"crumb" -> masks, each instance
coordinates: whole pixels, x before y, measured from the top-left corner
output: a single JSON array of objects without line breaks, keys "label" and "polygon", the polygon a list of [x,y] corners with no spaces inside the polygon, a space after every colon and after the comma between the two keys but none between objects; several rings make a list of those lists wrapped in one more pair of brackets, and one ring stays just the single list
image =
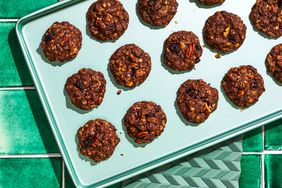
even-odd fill
[{"label": "crumb", "polygon": [[206,48],[206,45],[202,45],[203,48]]},{"label": "crumb", "polygon": [[243,112],[244,110],[245,109],[240,109],[240,112]]},{"label": "crumb", "polygon": [[175,24],[178,24],[178,21],[175,21]]},{"label": "crumb", "polygon": [[119,134],[122,134],[120,131]]},{"label": "crumb", "polygon": [[123,154],[119,154],[122,156],[123,156]]},{"label": "crumb", "polygon": [[120,95],[122,91],[120,89],[118,90],[117,91],[117,95]]},{"label": "crumb", "polygon": [[218,59],[222,57],[221,56],[220,54],[216,54],[215,57],[216,58]]}]

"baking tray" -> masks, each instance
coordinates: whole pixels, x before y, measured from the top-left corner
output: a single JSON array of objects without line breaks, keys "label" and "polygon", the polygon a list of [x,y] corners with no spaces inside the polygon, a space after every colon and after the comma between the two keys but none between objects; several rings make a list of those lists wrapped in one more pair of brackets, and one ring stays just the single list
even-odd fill
[{"label": "baking tray", "polygon": [[[256,0],[238,0],[234,1],[228,0],[221,6],[211,8],[199,7],[194,3],[187,0],[178,0],[179,6],[177,14],[168,26],[163,29],[153,29],[141,23],[136,13],[136,0],[121,0],[130,17],[129,27],[123,36],[115,42],[100,42],[92,39],[87,32],[85,13],[93,0],[89,1],[75,0],[60,2],[31,14],[19,20],[16,27],[17,34],[28,65],[64,160],[74,182],[79,187],[103,187],[133,176],[191,153],[202,149],[276,119],[282,116],[282,89],[266,72],[264,62],[266,55],[273,46],[279,43],[282,39],[275,40],[266,38],[254,31],[248,18],[249,13]],[[172,73],[164,67],[161,61],[161,55],[163,43],[166,37],[174,31],[185,30],[190,30],[198,35],[202,44],[202,30],[205,20],[217,10],[226,10],[238,14],[244,21],[248,29],[245,42],[240,49],[219,59],[214,58],[215,54],[205,47],[200,63],[196,65],[196,70],[180,74]],[[152,70],[147,80],[140,86],[131,90],[122,91],[121,95],[116,95],[118,89],[108,73],[107,66],[110,55],[119,47],[128,43],[135,43],[151,54],[152,62]],[[203,79],[219,90],[219,99],[218,108],[206,122],[196,127],[190,125],[182,119],[175,107],[176,92],[180,84],[188,79],[199,79]],[[139,147],[133,144],[124,131],[122,125],[122,118],[130,106],[135,102],[142,100],[151,100],[161,105],[167,116],[168,121],[164,132],[158,139],[144,147]],[[260,98],[259,102],[249,108],[242,111],[233,107],[227,100],[221,91],[220,84],[221,80],[230,67],[237,66],[244,64],[250,64],[256,67],[264,78],[266,90]],[[80,155],[77,149],[76,136],[77,129],[89,120],[96,118],[103,118],[113,123],[121,140],[112,157],[107,160],[97,164]],[[55,21],[69,21],[82,31],[83,39],[82,48],[76,59],[61,66],[54,66],[45,61],[39,46],[42,37],[47,28]],[[88,113],[84,113],[73,108],[64,93],[64,85],[67,77],[84,67],[88,67],[103,72],[107,81],[107,91],[102,105]]]}]

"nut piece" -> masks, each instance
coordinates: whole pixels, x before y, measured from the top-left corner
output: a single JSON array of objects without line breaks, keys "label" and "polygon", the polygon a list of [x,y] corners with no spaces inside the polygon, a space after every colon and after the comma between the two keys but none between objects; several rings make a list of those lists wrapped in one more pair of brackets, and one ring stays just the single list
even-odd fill
[{"label": "nut piece", "polygon": [[151,59],[148,53],[145,52],[140,48],[134,44],[127,44],[117,49],[111,57],[110,59],[109,66],[111,72],[115,79],[117,83],[117,84],[132,88],[143,83],[146,79],[148,76],[151,70]]},{"label": "nut piece", "polygon": [[177,11],[178,5],[177,1],[175,0],[138,0],[138,5],[137,3],[138,11],[138,12],[144,22],[146,22],[154,26],[162,26],[164,27],[170,23]]},{"label": "nut piece", "polygon": [[265,90],[264,86],[264,82],[262,77],[257,71],[257,69],[250,65],[242,65],[244,66],[235,67],[231,68],[225,75],[221,83],[222,87],[225,91],[226,95],[230,100],[232,102],[237,106],[243,108],[244,108],[248,107],[257,102],[259,98]]},{"label": "nut piece", "polygon": [[282,83],[282,44],[277,44],[279,45],[274,46],[271,50],[267,56],[266,61],[266,66],[268,71],[278,82]]},{"label": "nut piece", "polygon": [[92,36],[99,40],[105,41],[108,40],[115,40],[117,39],[124,33],[128,26],[129,20],[129,16],[127,12],[124,8],[120,1],[116,0],[99,0],[95,2],[89,7],[86,17],[87,15],[87,21],[89,30]]},{"label": "nut piece", "polygon": [[173,32],[166,40],[165,39],[163,53],[164,59],[164,63],[173,70],[182,71],[192,70],[194,68],[196,63],[200,62],[200,58],[202,54],[202,50],[203,51],[198,38],[193,32],[183,31]]},{"label": "nut piece", "polygon": [[82,68],[84,69],[79,70],[78,73],[74,74],[68,78],[65,85],[65,89],[72,103],[77,107],[84,110],[90,110],[96,107],[102,103],[106,89],[106,81],[102,73],[91,69]]},{"label": "nut piece", "polygon": [[161,107],[153,102],[149,101],[140,101],[142,102],[137,102],[130,107],[126,114],[124,118],[124,124],[127,130],[128,135],[133,138],[136,143],[139,144],[149,143],[151,142],[162,133],[165,127],[165,125],[167,121],[166,116],[164,112]]},{"label": "nut piece", "polygon": [[54,22],[48,29],[45,33],[43,37],[43,39],[41,43],[41,47],[44,53],[46,58],[50,61],[57,61],[62,62],[70,60],[76,57],[82,45],[82,35],[79,29],[77,28],[73,25],[68,22],[63,21],[65,22]]},{"label": "nut piece", "polygon": [[264,33],[268,36],[273,38],[277,38],[281,36],[282,36],[282,1],[280,0],[257,0],[255,4],[253,5],[252,10],[250,14],[250,18],[255,28],[260,31]]},{"label": "nut piece", "polygon": [[78,142],[79,140],[78,146],[82,155],[84,155],[97,162],[99,162],[108,158],[112,155],[116,147],[120,141],[120,140],[116,133],[116,129],[112,124],[105,120],[99,119],[94,119],[96,120],[91,120],[86,123],[83,127],[79,128],[77,135],[78,137]]},{"label": "nut piece", "polygon": [[199,2],[200,3],[204,5],[207,5],[209,6],[221,4],[226,0],[198,0]]},{"label": "nut piece", "polygon": [[218,93],[217,89],[213,88],[206,83],[206,82],[201,79],[199,80],[188,80],[183,83],[178,90],[177,95],[177,104],[180,111],[185,119],[190,122],[195,124],[199,124],[205,121],[209,116],[212,112],[216,110],[218,101]]},{"label": "nut piece", "polygon": [[203,29],[203,35],[204,39],[209,46],[213,49],[220,52],[224,53],[231,52],[239,48],[243,43],[245,39],[246,35],[246,29],[247,29],[245,25],[239,16],[235,15],[235,14],[224,11],[221,11],[217,12],[208,18]]}]

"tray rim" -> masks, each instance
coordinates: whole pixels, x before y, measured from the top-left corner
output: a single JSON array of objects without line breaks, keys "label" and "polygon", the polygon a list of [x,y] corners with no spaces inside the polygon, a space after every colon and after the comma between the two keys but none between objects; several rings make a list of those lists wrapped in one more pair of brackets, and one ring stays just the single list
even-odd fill
[{"label": "tray rim", "polygon": [[279,110],[245,124],[226,132],[223,134],[215,136],[209,139],[204,140],[193,145],[184,148],[175,152],[159,158],[149,162],[144,165],[140,166],[98,182],[94,182],[89,185],[84,185],[78,180],[77,173],[72,166],[71,161],[67,153],[67,150],[63,143],[64,143],[59,133],[57,124],[53,116],[53,113],[49,105],[49,102],[42,87],[41,81],[38,76],[34,66],[34,62],[33,62],[26,44],[24,36],[22,34],[22,30],[25,24],[29,23],[30,21],[35,20],[39,17],[58,11],[65,7],[72,6],[78,3],[82,2],[87,0],[64,0],[56,3],[29,14],[19,19],[16,25],[16,31],[19,42],[26,62],[35,85],[36,90],[38,93],[45,112],[46,114],[56,141],[58,145],[63,159],[69,172],[72,179],[75,185],[82,188],[87,187],[102,187],[108,186],[152,169],[193,153],[199,151],[208,147],[246,132],[278,119],[282,117],[282,108]]}]

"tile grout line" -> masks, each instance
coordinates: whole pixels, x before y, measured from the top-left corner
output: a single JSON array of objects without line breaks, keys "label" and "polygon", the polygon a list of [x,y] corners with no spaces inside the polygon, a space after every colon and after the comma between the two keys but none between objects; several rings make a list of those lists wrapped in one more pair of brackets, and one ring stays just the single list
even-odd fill
[{"label": "tile grout line", "polygon": [[60,187],[65,188],[65,166],[63,158],[62,160],[62,176],[61,174],[62,178],[61,182],[62,180],[62,186]]},{"label": "tile grout line", "polygon": [[9,18],[5,19],[6,18],[0,18],[0,22],[5,22],[3,23],[8,22],[16,22],[20,19],[13,18]]},{"label": "tile grout line", "polygon": [[262,180],[261,184],[262,188],[266,187],[265,186],[265,164],[264,160],[266,151],[265,153],[265,146],[264,148],[265,144],[265,128],[266,127],[262,126],[262,150],[263,152],[261,156],[261,168],[262,166],[261,173],[261,177],[262,175],[261,180]]},{"label": "tile grout line", "polygon": [[60,158],[61,156],[61,154],[59,153],[51,153],[47,154],[19,154],[7,155],[3,154],[5,155],[0,155],[0,159],[18,158]]},{"label": "tile grout line", "polygon": [[0,87],[0,91],[4,91],[17,90],[35,90],[36,89],[35,86],[23,86],[19,87]]}]

